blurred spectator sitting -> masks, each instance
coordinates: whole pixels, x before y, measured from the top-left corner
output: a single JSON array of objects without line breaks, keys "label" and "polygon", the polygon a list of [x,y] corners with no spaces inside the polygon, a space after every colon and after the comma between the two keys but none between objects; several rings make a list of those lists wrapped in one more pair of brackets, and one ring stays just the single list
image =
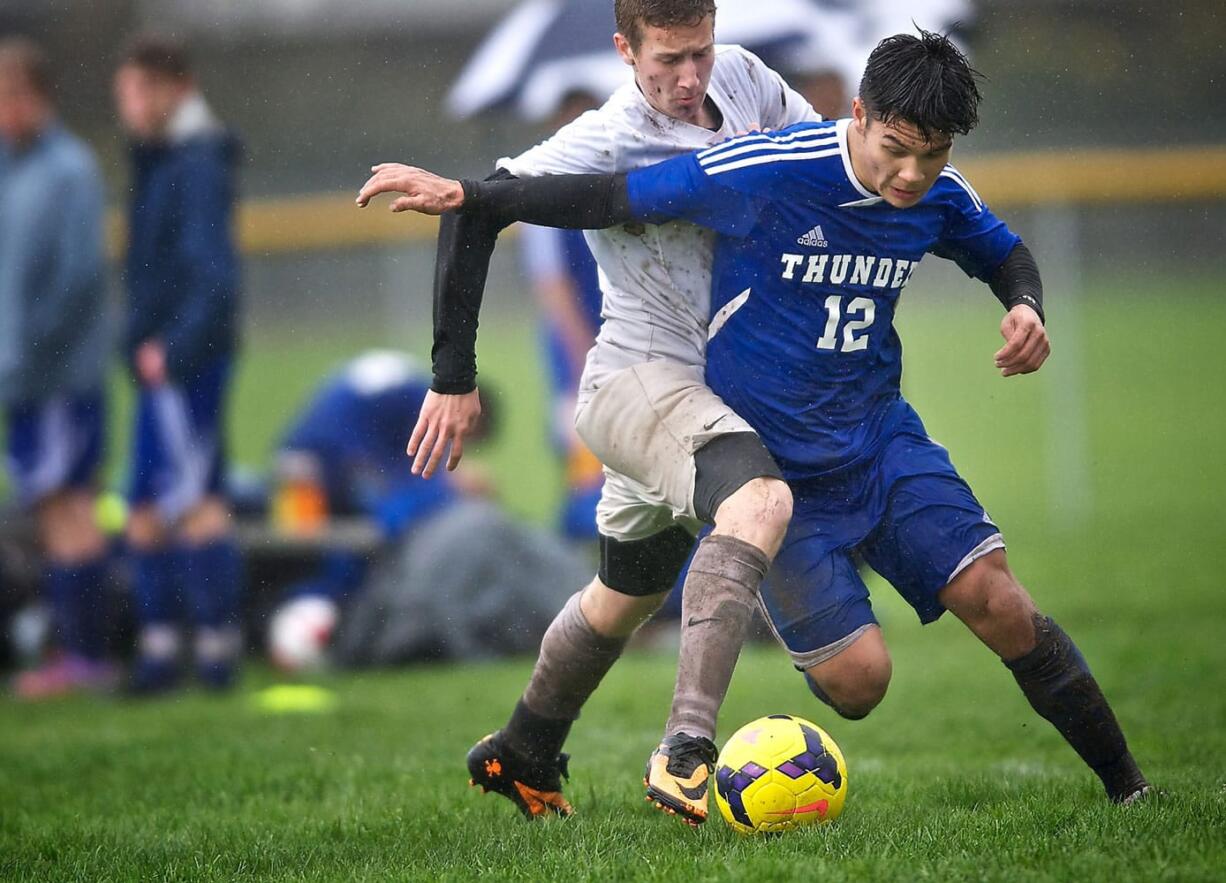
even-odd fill
[{"label": "blurred spectator sitting", "polygon": [[132,42],[122,58],[113,81],[118,117],[132,140],[132,177],[126,276],[128,299],[126,345],[130,366],[138,387],[130,493],[132,506],[128,535],[133,565],[133,591],[139,628],[138,653],[131,685],[134,692],[156,692],[177,686],[183,601],[193,629],[197,676],[206,687],[221,689],[231,685],[239,652],[238,615],[243,566],[231,530],[229,508],[222,491],[225,451],[224,411],[236,347],[239,289],[239,262],[231,231],[239,144],[213,114],[198,89],[185,48],[175,40],[143,35]]},{"label": "blurred spectator sitting", "polygon": [[[600,325],[602,296],[599,286],[596,265],[582,232],[522,224],[521,229],[521,262],[537,301],[542,319],[542,339],[551,392],[551,434],[555,450],[564,462],[566,491],[559,517],[559,531],[571,540],[596,540],[595,512],[603,481],[602,465],[580,440],[574,429],[574,412],[579,379]],[[551,133],[601,103],[595,94],[575,90],[564,96],[548,128]]]},{"label": "blurred spectator sitting", "polygon": [[[404,539],[412,530],[465,496],[484,496],[490,492],[489,484],[469,467],[428,480],[412,474],[406,453],[405,427],[414,423],[432,378],[405,356],[388,350],[364,353],[327,378],[295,417],[280,444],[277,459],[272,515],[280,530],[322,537],[332,516],[363,516],[376,522],[386,548]],[[286,604],[272,617],[269,652],[281,667],[292,670],[311,664],[325,647],[342,605],[362,589],[372,560],[368,553],[333,549],[325,553],[317,573],[287,590]],[[488,436],[496,410],[486,396],[475,441]],[[296,622],[305,616],[311,620],[315,633],[304,636],[297,631]]]},{"label": "blurred spectator sitting", "polygon": [[[374,520],[384,538],[390,540],[402,535],[419,519],[452,501],[460,492],[486,493],[488,484],[468,472],[445,473],[442,481],[429,481],[412,474],[406,452],[405,426],[414,423],[432,378],[401,353],[379,350],[362,354],[325,380],[294,419],[281,441],[277,457],[273,516],[280,529],[307,534],[323,527],[328,516],[365,516]],[[488,435],[495,411],[488,397],[484,399],[481,423],[475,436],[478,441]],[[315,592],[341,601],[354,588],[352,584],[321,585]]]},{"label": "blurred spectator sitting", "polygon": [[105,312],[102,181],[91,150],[61,125],[54,106],[51,63],[40,48],[26,39],[0,40],[0,401],[6,413],[9,470],[20,501],[34,513],[46,560],[45,587],[59,652],[55,661],[19,676],[13,686],[20,697],[36,698],[77,689],[109,686],[115,671],[105,660],[104,564],[107,545],[95,519],[96,475],[104,444],[106,370],[110,344]]}]

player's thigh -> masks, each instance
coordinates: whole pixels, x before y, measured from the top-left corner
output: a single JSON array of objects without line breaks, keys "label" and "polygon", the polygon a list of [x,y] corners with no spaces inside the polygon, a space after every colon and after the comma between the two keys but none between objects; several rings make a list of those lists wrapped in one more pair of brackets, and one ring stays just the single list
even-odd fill
[{"label": "player's thigh", "polygon": [[661,495],[630,477],[606,467],[604,469],[604,480],[596,507],[596,524],[600,535],[626,542],[645,539],[679,524],[692,533],[697,533],[702,524],[697,519],[677,512]]},{"label": "player's thigh", "polygon": [[612,375],[579,410],[575,426],[586,444],[607,468],[630,479],[643,489],[646,497],[670,508],[676,515],[699,520],[694,504],[696,466],[695,454],[712,439],[728,433],[753,432],[752,428],[705,385],[701,370],[671,362],[657,361],[631,366]]},{"label": "player's thigh", "polygon": [[611,590],[628,597],[654,596],[671,590],[691,554],[695,541],[694,536],[685,526],[670,524],[645,536],[624,538],[601,534],[598,541],[600,557],[598,573],[599,581]]},{"label": "player's thigh", "polygon": [[581,602],[583,613],[596,631],[607,636],[623,636],[629,634],[662,606],[692,551],[694,538],[685,528],[673,525],[652,535],[632,540],[623,540],[603,535],[599,538],[600,561],[598,575],[586,588]]},{"label": "player's thigh", "polygon": [[860,548],[866,562],[892,585],[913,608],[923,623],[934,621],[945,611],[939,593],[972,563],[1005,545],[1000,530],[991,520],[966,483],[949,464],[924,474],[906,476],[889,485],[884,517]]}]

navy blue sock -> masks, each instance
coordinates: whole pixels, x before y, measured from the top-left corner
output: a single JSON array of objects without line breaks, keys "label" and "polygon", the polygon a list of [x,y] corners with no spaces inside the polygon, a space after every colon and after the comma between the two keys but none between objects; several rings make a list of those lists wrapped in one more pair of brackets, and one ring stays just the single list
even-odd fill
[{"label": "navy blue sock", "polygon": [[105,652],[105,630],[108,619],[105,608],[104,559],[100,558],[80,564],[68,566],[51,563],[47,570],[45,580],[47,595],[52,610],[55,633],[59,646],[67,652],[95,659],[101,658]]},{"label": "navy blue sock", "polygon": [[1098,775],[1111,799],[1117,801],[1128,798],[1146,785],[1145,779],[1127,747],[1124,735],[1107,701],[1081,653],[1065,632],[1050,618],[1037,614],[1034,619],[1037,643],[1034,649],[1017,660],[1004,661],[1035,711],[1054,726],[1089,767]]},{"label": "navy blue sock", "polygon": [[138,624],[142,627],[177,624],[180,612],[180,602],[176,556],[168,550],[157,550],[149,551],[133,550],[131,555],[133,600]]},{"label": "navy blue sock", "polygon": [[232,538],[227,537],[203,545],[182,547],[183,572],[185,595],[193,624],[199,627],[214,628],[238,624],[240,617],[239,603],[242,596],[243,566],[239,550]]}]

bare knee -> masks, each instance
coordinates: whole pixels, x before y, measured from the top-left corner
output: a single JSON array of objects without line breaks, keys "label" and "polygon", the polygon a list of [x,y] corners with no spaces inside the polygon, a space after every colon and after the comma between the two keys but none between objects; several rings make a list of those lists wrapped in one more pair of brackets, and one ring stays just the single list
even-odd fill
[{"label": "bare knee", "polygon": [[592,629],[600,635],[613,638],[628,637],[644,622],[662,606],[667,596],[668,591],[642,596],[628,595],[608,587],[596,576],[584,589],[579,608]]},{"label": "bare knee", "polygon": [[757,547],[773,558],[781,545],[792,515],[792,495],[787,483],[775,478],[759,477],[748,482],[723,501],[715,515],[715,533],[728,534]]},{"label": "bare knee", "polygon": [[1033,649],[1035,639],[1034,622],[1038,612],[1033,600],[1009,569],[1004,551],[997,550],[973,562],[938,595],[941,603],[967,625],[973,633],[1004,659],[1016,658]]},{"label": "bare knee", "polygon": [[230,529],[230,514],[226,503],[219,497],[210,496],[203,500],[183,517],[179,527],[179,535],[190,545],[204,545],[226,536]]},{"label": "bare knee", "polygon": [[105,552],[105,539],[97,523],[92,492],[79,490],[70,490],[55,495],[40,504],[38,514],[41,538],[49,558],[60,565],[73,566],[99,558]]},{"label": "bare knee", "polygon": [[160,515],[154,506],[146,504],[134,508],[129,515],[127,526],[127,538],[130,545],[138,551],[149,551],[160,547],[166,542],[166,527]]},{"label": "bare knee", "polygon": [[842,716],[849,719],[859,719],[867,716],[884,699],[892,674],[892,663],[879,627],[872,626],[852,645],[830,659],[810,667],[805,674],[814,693]]}]

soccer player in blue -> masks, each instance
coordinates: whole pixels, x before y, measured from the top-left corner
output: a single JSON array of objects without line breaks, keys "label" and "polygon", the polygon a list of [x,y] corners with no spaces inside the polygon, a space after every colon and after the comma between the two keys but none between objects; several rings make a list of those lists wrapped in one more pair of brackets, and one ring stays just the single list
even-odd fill
[{"label": "soccer player in blue", "polygon": [[223,491],[225,453],[224,408],[236,346],[239,290],[238,257],[231,233],[238,148],[236,138],[215,118],[195,84],[185,49],[174,40],[148,36],[133,41],[115,75],[115,97],[120,119],[134,142],[126,276],[128,290],[127,357],[138,386],[128,539],[132,551],[134,600],[141,634],[131,688],[138,693],[158,692],[177,685],[183,612],[193,628],[196,672],[203,685],[219,690],[231,685],[240,647],[238,620],[242,564],[230,528],[230,513]]},{"label": "soccer player in blue", "polygon": [[865,717],[883,697],[890,675],[890,659],[851,555],[857,552],[899,591],[925,623],[950,610],[1006,664],[1033,708],[1056,728],[1101,780],[1111,801],[1130,803],[1150,791],[1106,699],[1075,644],[1055,622],[1043,615],[1007,566],[1002,535],[900,392],[901,346],[893,325],[894,309],[913,269],[928,251],[956,261],[965,272],[987,282],[1007,309],[996,365],[1004,376],[1037,371],[1049,353],[1037,266],[1025,245],[996,218],[948,159],[954,138],[975,127],[980,96],[970,64],[946,37],[924,32],[886,38],[870,56],[851,119],[793,126],[778,133],[756,133],[621,176],[577,176],[459,184],[423,175],[409,190],[410,207],[431,212],[453,209],[548,224],[594,228],[617,224],[682,219],[711,227],[720,234],[715,253],[707,383],[758,431],[787,478],[795,500],[792,524],[761,595],[769,620],[816,696],[847,718]]},{"label": "soccer player in blue", "polygon": [[[374,520],[389,543],[402,536],[416,524],[454,502],[464,489],[452,481],[432,482],[411,473],[404,464],[404,427],[416,419],[431,379],[403,355],[390,351],[370,351],[357,357],[325,380],[290,424],[278,448],[276,469],[282,503],[292,510],[297,489],[310,489],[324,504],[322,515],[362,515]],[[361,587],[367,568],[366,554],[331,550],[317,575],[291,589],[291,595],[317,595],[340,605]],[[483,431],[491,424],[489,415],[481,422]],[[292,527],[292,514],[285,522]]]}]

